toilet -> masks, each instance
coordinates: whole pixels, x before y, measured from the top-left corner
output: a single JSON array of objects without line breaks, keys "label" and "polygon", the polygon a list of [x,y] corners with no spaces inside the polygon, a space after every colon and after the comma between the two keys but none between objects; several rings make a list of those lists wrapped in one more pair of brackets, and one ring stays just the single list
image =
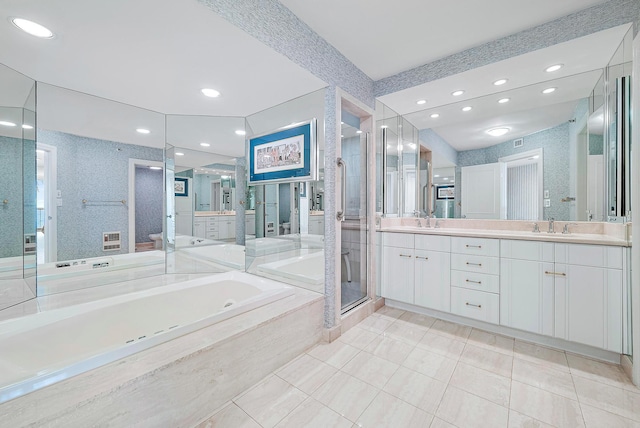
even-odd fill
[{"label": "toilet", "polygon": [[156,233],[154,234],[150,234],[149,237],[154,243],[154,249],[162,250],[163,246],[163,234],[161,233]]},{"label": "toilet", "polygon": [[283,234],[286,235],[290,234],[291,232],[291,227],[290,222],[283,222],[282,224],[283,230]]}]

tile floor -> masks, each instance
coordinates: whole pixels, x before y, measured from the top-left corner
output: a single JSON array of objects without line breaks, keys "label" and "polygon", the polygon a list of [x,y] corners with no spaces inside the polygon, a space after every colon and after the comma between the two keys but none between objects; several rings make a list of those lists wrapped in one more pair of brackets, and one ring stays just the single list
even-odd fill
[{"label": "tile floor", "polygon": [[307,428],[318,427],[389,427],[400,428],[423,427],[439,428],[454,427],[595,427],[599,428],[640,427],[640,391],[628,380],[621,367],[425,316],[384,306],[331,344],[321,343],[230,401],[197,427]]}]

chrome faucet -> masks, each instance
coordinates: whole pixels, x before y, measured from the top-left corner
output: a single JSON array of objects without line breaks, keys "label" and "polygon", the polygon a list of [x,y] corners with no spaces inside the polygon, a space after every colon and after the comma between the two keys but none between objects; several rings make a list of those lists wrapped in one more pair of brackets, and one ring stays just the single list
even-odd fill
[{"label": "chrome faucet", "polygon": [[540,231],[538,223],[533,223],[533,231],[531,232],[536,233],[540,233]]},{"label": "chrome faucet", "polygon": [[562,233],[563,234],[570,234],[569,226],[572,225],[577,225],[577,223],[566,223],[564,226]]},{"label": "chrome faucet", "polygon": [[440,220],[438,219],[436,219],[436,222],[434,228],[440,228]]},{"label": "chrome faucet", "polygon": [[417,226],[418,227],[422,227],[421,223],[420,218],[416,218]]},{"label": "chrome faucet", "polygon": [[549,218],[548,234],[549,233],[555,233],[554,226],[554,218]]},{"label": "chrome faucet", "polygon": [[431,226],[431,222],[430,224],[431,217],[429,215],[425,215],[427,216],[425,217],[427,221],[426,222],[426,226],[424,227],[430,228]]}]

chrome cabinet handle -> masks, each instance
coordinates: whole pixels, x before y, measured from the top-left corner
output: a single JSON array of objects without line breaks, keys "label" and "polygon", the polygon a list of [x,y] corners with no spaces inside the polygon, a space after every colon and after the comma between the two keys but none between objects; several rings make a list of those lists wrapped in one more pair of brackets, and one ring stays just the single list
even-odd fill
[{"label": "chrome cabinet handle", "polygon": [[475,281],[467,279],[465,281],[469,283],[481,284],[481,281]]},{"label": "chrome cabinet handle", "polygon": [[416,256],[416,259],[422,259],[427,260],[430,258],[426,257]]},{"label": "chrome cabinet handle", "polygon": [[480,263],[476,263],[466,262],[466,265],[469,265],[481,267],[483,265]]},{"label": "chrome cabinet handle", "polygon": [[399,256],[401,257],[405,257],[410,258],[413,256],[409,255],[400,254]]},{"label": "chrome cabinet handle", "polygon": [[475,308],[480,308],[483,306],[474,304],[468,302],[464,303],[468,306],[477,307]]},{"label": "chrome cabinet handle", "polygon": [[467,244],[466,246],[465,244],[466,248],[477,248],[479,249],[483,247],[480,245],[471,245]]},{"label": "chrome cabinet handle", "polygon": [[545,271],[545,274],[549,275],[553,275],[566,277],[566,273],[562,273],[556,272]]},{"label": "chrome cabinet handle", "polygon": [[342,181],[341,210],[337,212],[336,217],[338,221],[344,221],[345,217],[346,198],[347,184],[346,182],[347,178],[347,167],[345,162],[340,156],[337,160],[337,165],[342,168]]}]

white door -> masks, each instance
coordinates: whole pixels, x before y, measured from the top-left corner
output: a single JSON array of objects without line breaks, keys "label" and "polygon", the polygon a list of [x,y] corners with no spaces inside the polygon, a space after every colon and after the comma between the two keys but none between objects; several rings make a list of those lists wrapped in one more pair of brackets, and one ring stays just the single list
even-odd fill
[{"label": "white door", "polygon": [[[604,159],[603,155],[589,155],[587,158],[587,212],[591,214],[591,220],[596,221],[604,221],[604,174]],[[589,219],[588,217],[584,216],[579,218]]]},{"label": "white door", "polygon": [[175,196],[175,233],[178,234],[193,236],[193,221],[194,207],[192,179],[188,178],[188,182],[187,186],[188,192],[188,196]]},{"label": "white door", "polygon": [[461,199],[461,211],[463,218],[486,219],[499,219],[504,217],[503,208],[501,186],[501,178],[502,168],[500,163],[461,167],[461,184],[462,188]]}]

